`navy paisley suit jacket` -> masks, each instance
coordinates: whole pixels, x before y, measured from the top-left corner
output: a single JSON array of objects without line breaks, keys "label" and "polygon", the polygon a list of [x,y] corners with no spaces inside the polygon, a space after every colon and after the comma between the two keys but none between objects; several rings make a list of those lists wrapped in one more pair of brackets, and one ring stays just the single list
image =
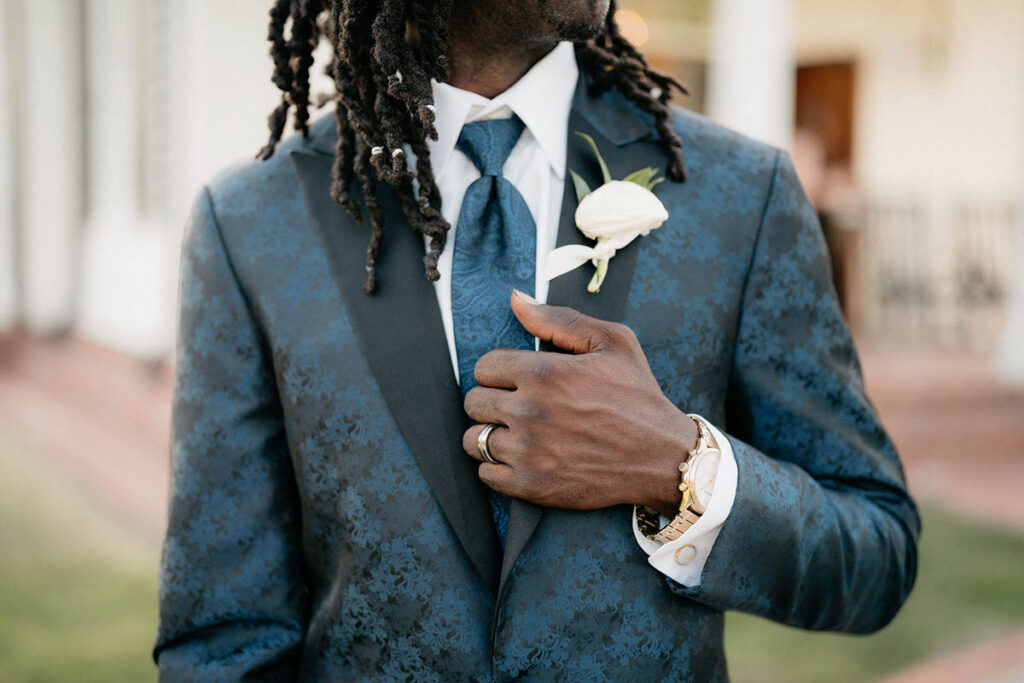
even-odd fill
[{"label": "navy paisley suit jacket", "polygon": [[[471,680],[704,681],[725,679],[723,610],[740,610],[802,628],[861,633],[884,627],[905,600],[914,582],[919,521],[896,454],[865,394],[855,351],[836,302],[818,223],[786,155],[677,109],[672,121],[685,143],[690,178],[657,188],[671,216],[665,225],[619,252],[599,295],[586,293],[587,267],[553,280],[548,301],[632,326],[666,395],[682,409],[703,414],[728,432],[738,464],[738,493],[697,588],[683,588],[649,566],[633,538],[629,506],[579,513],[513,501],[507,551],[502,559],[492,527],[486,494],[460,444],[467,421],[453,374],[434,292],[422,274],[423,241],[408,227],[392,193],[381,195],[389,227],[374,296],[362,293],[367,232],[327,198],[334,125],[322,120],[308,139],[293,138],[268,162],[247,164],[216,179],[197,199],[185,243],[172,452],[172,502],[163,559],[156,657],[163,680]],[[640,167],[667,163],[647,117],[614,93],[591,98],[581,83],[568,129],[593,135],[617,178]],[[601,177],[583,141],[570,135],[568,164],[596,187]],[[572,222],[576,194],[567,186],[558,245],[582,241]]]}]

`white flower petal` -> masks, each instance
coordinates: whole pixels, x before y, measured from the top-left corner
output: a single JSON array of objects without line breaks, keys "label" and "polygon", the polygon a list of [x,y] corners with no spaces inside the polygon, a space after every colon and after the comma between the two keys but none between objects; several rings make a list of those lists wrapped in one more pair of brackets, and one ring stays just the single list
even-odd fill
[{"label": "white flower petal", "polygon": [[626,244],[639,234],[646,234],[651,230],[658,228],[668,219],[668,212],[660,200],[649,190],[635,183],[623,181],[610,181],[595,190],[581,201],[575,213],[575,220],[578,228],[588,237],[592,239],[619,237],[631,234]]},{"label": "white flower petal", "polygon": [[584,245],[575,244],[560,247],[549,252],[545,261],[544,276],[545,280],[551,280],[584,264],[594,257],[594,248]]}]

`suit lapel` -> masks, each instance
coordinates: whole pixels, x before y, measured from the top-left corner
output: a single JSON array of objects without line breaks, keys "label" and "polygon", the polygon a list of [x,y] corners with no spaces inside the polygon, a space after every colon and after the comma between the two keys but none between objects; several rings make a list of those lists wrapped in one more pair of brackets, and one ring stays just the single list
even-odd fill
[{"label": "suit lapel", "polygon": [[320,235],[333,275],[344,300],[363,353],[404,438],[462,546],[487,585],[497,589],[501,553],[493,526],[486,490],[477,475],[477,464],[462,451],[462,435],[471,423],[463,409],[462,396],[453,373],[434,287],[422,274],[423,239],[411,229],[391,188],[381,187],[380,200],[389,229],[378,265],[377,292],[368,296],[362,289],[365,278],[365,248],[370,230],[358,224],[329,197],[331,156],[299,149],[291,155],[305,199]]},{"label": "suit lapel", "polygon": [[[619,322],[623,317],[638,253],[640,239],[636,239],[618,252],[610,262],[606,278],[599,292],[593,293],[586,291],[595,269],[589,264],[573,270],[551,281],[547,300],[548,304],[571,307],[593,317]],[[589,146],[575,132],[581,132],[593,136],[617,180],[651,162],[649,158],[636,158],[635,168],[629,166],[629,150],[610,144],[606,137],[575,109],[570,119],[567,161],[567,167],[579,173],[593,190],[603,183],[599,168]],[[575,213],[578,203],[571,177],[567,174],[556,246],[572,244],[593,244],[575,226]]]},{"label": "suit lapel", "polygon": [[[650,123],[613,94],[591,99],[586,95],[585,84],[581,77],[570,116],[567,145],[567,168],[579,173],[593,190],[604,182],[597,162],[586,142],[574,133],[579,132],[591,135],[597,143],[615,179],[620,179],[631,172],[650,165],[664,165],[664,158],[652,158],[651,149],[645,145],[626,145],[650,136],[652,131]],[[594,269],[588,264],[567,273],[551,281],[547,299],[548,304],[570,307],[596,318],[617,322],[623,321],[628,296],[638,256],[640,238],[618,251],[610,263],[606,278],[599,292],[591,293],[586,290]],[[518,499],[512,499],[510,509],[510,518],[501,573],[500,601],[507,579],[515,564],[543,517],[543,508]],[[556,246],[591,242],[576,228],[574,216],[578,202],[574,186],[567,169]],[[549,343],[542,343],[541,350],[559,351]]]}]

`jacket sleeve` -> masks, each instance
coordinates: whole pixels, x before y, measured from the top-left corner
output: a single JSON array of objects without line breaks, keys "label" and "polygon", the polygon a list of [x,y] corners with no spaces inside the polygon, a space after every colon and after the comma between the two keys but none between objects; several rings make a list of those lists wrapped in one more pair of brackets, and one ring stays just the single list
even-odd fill
[{"label": "jacket sleeve", "polygon": [[160,613],[154,655],[162,680],[286,680],[293,677],[304,630],[298,497],[285,440],[281,410],[267,347],[231,265],[214,213],[211,194],[205,189],[194,206],[183,249],[177,369],[173,409],[170,517],[163,551],[160,587]]},{"label": "jacket sleeve", "polygon": [[738,483],[734,505],[706,562],[700,585],[692,589],[670,581],[673,591],[715,608],[744,611],[799,628],[864,633],[880,629],[892,619],[909,594],[915,580],[920,520],[906,488],[899,457],[865,394],[859,363],[832,286],[826,251],[816,213],[805,196],[788,156],[780,152],[745,284],[727,398],[727,428],[737,464]]}]

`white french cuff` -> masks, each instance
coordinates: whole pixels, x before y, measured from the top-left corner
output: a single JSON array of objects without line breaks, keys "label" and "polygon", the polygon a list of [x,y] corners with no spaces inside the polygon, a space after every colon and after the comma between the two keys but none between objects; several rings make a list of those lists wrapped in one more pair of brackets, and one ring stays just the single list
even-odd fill
[{"label": "white french cuff", "polygon": [[[732,508],[735,498],[738,473],[732,445],[722,432],[709,423],[711,431],[721,450],[721,455],[710,503],[704,513],[690,528],[674,541],[661,545],[644,536],[640,531],[635,513],[632,522],[635,537],[639,545],[648,555],[649,564],[666,576],[683,585],[692,588],[700,585],[702,573],[713,546]],[[671,521],[661,516],[661,527]]]}]

